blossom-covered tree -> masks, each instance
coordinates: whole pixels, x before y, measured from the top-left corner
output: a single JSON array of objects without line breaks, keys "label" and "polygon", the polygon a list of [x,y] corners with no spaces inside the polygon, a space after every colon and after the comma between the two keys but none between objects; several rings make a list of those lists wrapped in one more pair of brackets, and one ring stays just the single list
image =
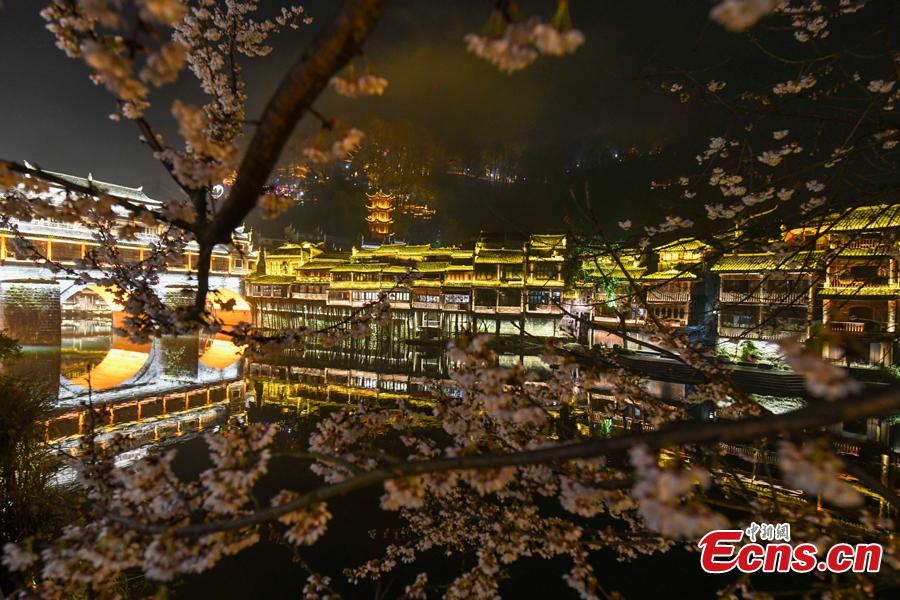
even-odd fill
[{"label": "blossom-covered tree", "polygon": [[[623,365],[621,352],[546,346],[544,360],[554,368],[543,381],[520,365],[501,367],[487,336],[466,337],[451,344],[452,387],[435,386],[429,406],[398,402],[347,407],[322,418],[304,450],[292,452],[322,478],[322,485],[257,499],[254,486],[270,466],[278,426],[252,425],[206,436],[213,465],[194,482],[181,481],[172,470],[174,451],[160,453],[127,468],[115,467],[116,444],[101,450],[89,434],[79,467],[92,509],[86,522],[66,527],[56,545],[7,544],[3,564],[24,574],[21,596],[62,597],[83,589],[91,596],[114,597],[118,576],[133,569],[160,583],[201,572],[258,541],[262,525],[276,523],[288,544],[313,546],[330,525],[329,500],[371,486],[384,486],[380,504],[404,523],[384,555],[345,571],[349,581],[380,577],[432,550],[472,555],[475,562],[440,590],[448,598],[495,597],[508,566],[526,557],[567,557],[572,565],[564,580],[583,597],[613,596],[590,559],[595,551],[611,550],[624,560],[694,542],[706,532],[758,521],[794,523],[793,536],[824,545],[860,534],[846,523],[859,522],[886,547],[888,571],[896,568],[893,524],[864,504],[862,494],[842,476],[847,471],[896,508],[896,492],[835,457],[825,425],[900,410],[900,392],[894,387],[863,394],[846,373],[798,344],[785,344],[785,357],[824,401],[784,414],[767,414],[754,399],[738,390],[714,354],[648,312],[645,336],[639,341],[686,365],[699,380],[687,403],[714,402],[721,418],[714,421],[690,420],[686,406],[664,403],[649,393],[646,378]],[[43,13],[60,49],[91,67],[93,81],[107,88],[116,100],[114,118],[134,121],[144,142],[184,191],[158,211],[72,184],[38,168],[9,161],[0,163],[3,217],[90,222],[101,245],[70,272],[83,280],[114,287],[130,316],[125,328],[134,338],[203,328],[228,333],[254,353],[301,346],[310,335],[356,336],[390,313],[383,299],[329,330],[260,331],[247,324],[224,330],[207,307],[209,263],[214,246],[230,244],[232,233],[254,207],[278,205],[265,197],[266,184],[296,123],[308,113],[332,127],[312,106],[327,86],[349,97],[385,93],[387,82],[371,72],[338,74],[357,54],[385,7],[381,0],[348,0],[288,71],[248,133],[242,72],[250,58],[270,52],[269,39],[284,28],[310,24],[302,7],[287,8],[273,20],[256,20],[257,2],[249,0],[53,0]],[[753,28],[785,19],[799,48],[812,48],[812,58],[774,58],[798,72],[763,92],[742,90],[725,99],[730,83],[685,72],[666,81],[665,90],[686,102],[700,96],[734,113],[746,137],[731,132],[713,138],[696,158],[703,172],[656,186],[678,190],[686,203],[710,187],[716,198],[704,203],[702,217],[746,232],[762,221],[746,218],[753,206],[774,206],[778,224],[821,214],[827,186],[872,184],[896,191],[892,120],[896,52],[887,48],[871,73],[845,69],[841,59],[873,56],[864,46],[841,53],[821,49],[830,22],[868,8],[865,1],[722,0],[713,7],[710,18],[758,43]],[[514,0],[499,0],[483,33],[465,36],[469,51],[507,73],[525,68],[541,56],[558,57],[575,51],[586,39],[571,23],[568,0],[559,0],[549,21],[524,16]],[[183,141],[172,146],[159,136],[145,117],[153,88],[170,82],[186,67],[208,97],[203,107],[177,101],[170,107]],[[566,427],[563,409],[588,409],[612,420],[618,416],[609,405],[591,403],[587,390],[602,384],[643,416],[640,428],[603,437]],[[152,289],[168,253],[181,251],[191,242],[200,248],[194,301],[186,308],[169,307]],[[646,304],[646,292],[630,277],[620,236],[593,220],[594,232],[579,243],[577,260],[608,258],[634,302]],[[750,488],[718,448],[734,441],[774,455],[767,493]],[[699,218],[685,212],[636,233],[630,219],[619,224],[632,248],[647,248],[661,235],[690,230]],[[347,158],[364,136],[353,126],[304,151],[310,162]],[[159,226],[161,234],[144,260],[128,263],[116,255],[116,241],[135,234],[139,225]],[[834,592],[872,592],[879,583],[866,574],[850,573],[844,578],[816,579],[811,587]],[[308,598],[334,597],[331,580],[312,572],[303,594]],[[776,478],[821,502],[783,503],[774,491]],[[423,598],[435,589],[424,571],[404,591],[409,598]],[[796,141],[797,122],[822,130],[812,151]],[[724,595],[754,594],[750,577],[741,577]],[[217,200],[210,189],[225,178],[232,182],[227,194]],[[401,450],[388,453],[378,440],[395,437]],[[112,226],[124,209],[134,228]],[[862,164],[873,164],[876,175],[859,175]],[[67,190],[50,198],[48,181]],[[23,240],[22,252],[40,253]]]}]

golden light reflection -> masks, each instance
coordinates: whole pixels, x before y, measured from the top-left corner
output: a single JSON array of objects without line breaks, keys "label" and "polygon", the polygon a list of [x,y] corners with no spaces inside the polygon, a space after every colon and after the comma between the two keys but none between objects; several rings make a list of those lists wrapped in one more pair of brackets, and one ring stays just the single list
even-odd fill
[{"label": "golden light reflection", "polygon": [[69,380],[73,384],[85,388],[90,387],[94,390],[105,390],[113,388],[124,383],[136,375],[147,361],[150,353],[123,349],[113,348],[106,355],[101,362],[94,366],[91,372]]},{"label": "golden light reflection", "polygon": [[241,349],[228,339],[213,339],[209,343],[206,349],[199,358],[199,361],[206,366],[216,369],[224,369],[236,363],[241,357]]}]

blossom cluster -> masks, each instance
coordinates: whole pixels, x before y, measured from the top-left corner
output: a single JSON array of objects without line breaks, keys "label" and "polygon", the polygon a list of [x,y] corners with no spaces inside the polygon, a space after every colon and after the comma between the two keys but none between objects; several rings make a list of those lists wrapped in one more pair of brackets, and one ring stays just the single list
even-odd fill
[{"label": "blossom cluster", "polygon": [[560,56],[574,52],[586,41],[583,33],[572,27],[568,9],[568,0],[559,0],[557,10],[550,23],[546,23],[535,17],[525,20],[518,13],[517,9],[511,11],[511,19],[495,8],[483,34],[467,34],[464,39],[468,51],[485,60],[504,72],[509,73],[524,69],[536,60],[539,55]]}]

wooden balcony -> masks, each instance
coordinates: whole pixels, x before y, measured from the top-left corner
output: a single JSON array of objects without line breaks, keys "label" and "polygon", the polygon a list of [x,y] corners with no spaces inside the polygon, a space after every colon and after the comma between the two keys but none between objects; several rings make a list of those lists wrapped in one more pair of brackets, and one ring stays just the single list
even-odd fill
[{"label": "wooden balcony", "polygon": [[492,314],[496,313],[496,306],[490,306],[474,305],[473,308],[473,312],[477,313]]},{"label": "wooden balcony", "polygon": [[521,306],[501,306],[496,306],[496,312],[499,314],[519,314],[523,311]]},{"label": "wooden balcony", "polygon": [[528,305],[526,309],[528,313],[541,314],[562,314],[562,309],[555,305]]},{"label": "wooden balcony", "polygon": [[647,294],[647,302],[660,303],[686,303],[690,301],[690,292],[687,290],[650,289]]},{"label": "wooden balcony", "polygon": [[863,333],[885,333],[889,331],[889,327],[888,323],[876,321],[860,320],[854,321],[828,321],[827,328],[831,331],[836,332],[862,334]]},{"label": "wooden balcony", "polygon": [[411,305],[413,309],[436,310],[440,310],[441,306],[439,302],[426,302],[412,301]]},{"label": "wooden balcony", "polygon": [[[593,315],[593,322],[615,325],[620,325],[622,321],[617,317],[598,315]],[[628,318],[624,321],[626,325],[637,325],[642,324],[646,321],[643,319]]]},{"label": "wooden balcony", "polygon": [[857,289],[862,296],[867,288],[874,288],[897,287],[897,283],[891,283],[888,277],[874,277],[866,279],[854,278],[848,275],[829,275],[828,280],[827,287],[837,287]]},{"label": "wooden balcony", "polygon": [[804,335],[806,330],[785,329],[781,330],[774,330],[770,328],[763,328],[759,327],[755,328],[747,327],[748,328],[723,325],[718,326],[718,335],[722,337],[746,339],[772,341],[776,341]]},{"label": "wooden balcony", "polygon": [[318,293],[302,292],[291,292],[291,298],[300,300],[313,301],[325,301],[329,298],[327,292]]},{"label": "wooden balcony", "polygon": [[445,302],[441,304],[441,310],[452,311],[469,311],[469,303],[447,303]]},{"label": "wooden balcony", "polygon": [[808,301],[808,289],[802,290],[800,289],[788,292],[767,291],[769,290],[754,290],[746,292],[726,291],[720,291],[719,298],[720,303],[727,304],[771,304],[794,305],[805,305]]}]

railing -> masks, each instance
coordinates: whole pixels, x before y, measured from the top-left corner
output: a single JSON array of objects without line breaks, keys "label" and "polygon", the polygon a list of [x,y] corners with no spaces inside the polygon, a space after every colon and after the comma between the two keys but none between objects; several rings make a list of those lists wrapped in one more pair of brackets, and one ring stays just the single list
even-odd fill
[{"label": "railing", "polygon": [[831,275],[828,279],[828,287],[842,287],[855,288],[861,291],[868,287],[896,287],[896,284],[891,284],[888,277],[880,277],[858,278],[836,275]]},{"label": "railing", "polygon": [[312,300],[316,301],[327,300],[328,296],[327,292],[318,293],[304,292],[292,292],[291,296],[293,299],[306,300]]},{"label": "railing", "polygon": [[647,302],[685,303],[690,301],[690,292],[686,290],[676,290],[678,291],[659,289],[661,290],[649,290],[647,296]]},{"label": "railing", "polygon": [[502,314],[516,314],[521,313],[522,309],[521,306],[501,306],[496,306],[496,312]]},{"label": "railing", "polygon": [[888,323],[869,321],[830,321],[826,324],[831,331],[851,333],[879,333],[887,331]]},{"label": "railing", "polygon": [[469,308],[469,303],[468,302],[464,303],[443,303],[440,307],[444,310],[459,311],[467,311]]},{"label": "railing", "polygon": [[777,454],[768,450],[763,450],[743,445],[728,443],[720,443],[719,448],[726,454],[737,456],[752,463],[761,464],[777,464]]},{"label": "railing", "polygon": [[832,445],[836,452],[840,454],[851,455],[856,457],[860,457],[861,445],[852,442],[842,441],[833,441]]},{"label": "railing", "polygon": [[784,292],[780,292],[765,290],[753,290],[752,292],[726,291],[720,291],[719,299],[720,303],[739,304],[746,303],[804,305],[808,300],[807,294],[808,290],[797,290]]},{"label": "railing", "polygon": [[864,323],[860,322],[832,321],[828,323],[829,330],[836,331],[854,333],[862,333],[864,330]]},{"label": "railing", "polygon": [[[622,322],[620,318],[615,316],[610,316],[594,314],[593,321],[600,323],[604,323],[619,324]],[[642,318],[626,318],[624,321],[626,325],[634,325],[643,323],[646,320]]]},{"label": "railing", "polygon": [[423,309],[429,309],[436,310],[440,309],[440,302],[427,302],[417,301],[413,300],[411,304],[412,308]]},{"label": "railing", "polygon": [[562,313],[562,309],[555,305],[551,305],[527,305],[527,311],[534,313],[551,314],[555,314]]},{"label": "railing", "polygon": [[[759,464],[777,464],[778,461],[776,452],[764,449],[760,449],[746,445],[730,443],[720,443],[719,448],[726,454],[739,457],[752,463]],[[846,441],[832,441],[832,447],[837,453],[856,457],[860,457],[861,446],[855,443]]]},{"label": "railing", "polygon": [[777,330],[773,330],[770,328],[735,327],[737,326],[720,325],[718,328],[719,335],[723,337],[775,341],[789,338],[803,333],[802,331],[793,329]]},{"label": "railing", "polygon": [[851,240],[846,247],[852,249],[888,248],[891,244],[879,239],[864,238]]}]

